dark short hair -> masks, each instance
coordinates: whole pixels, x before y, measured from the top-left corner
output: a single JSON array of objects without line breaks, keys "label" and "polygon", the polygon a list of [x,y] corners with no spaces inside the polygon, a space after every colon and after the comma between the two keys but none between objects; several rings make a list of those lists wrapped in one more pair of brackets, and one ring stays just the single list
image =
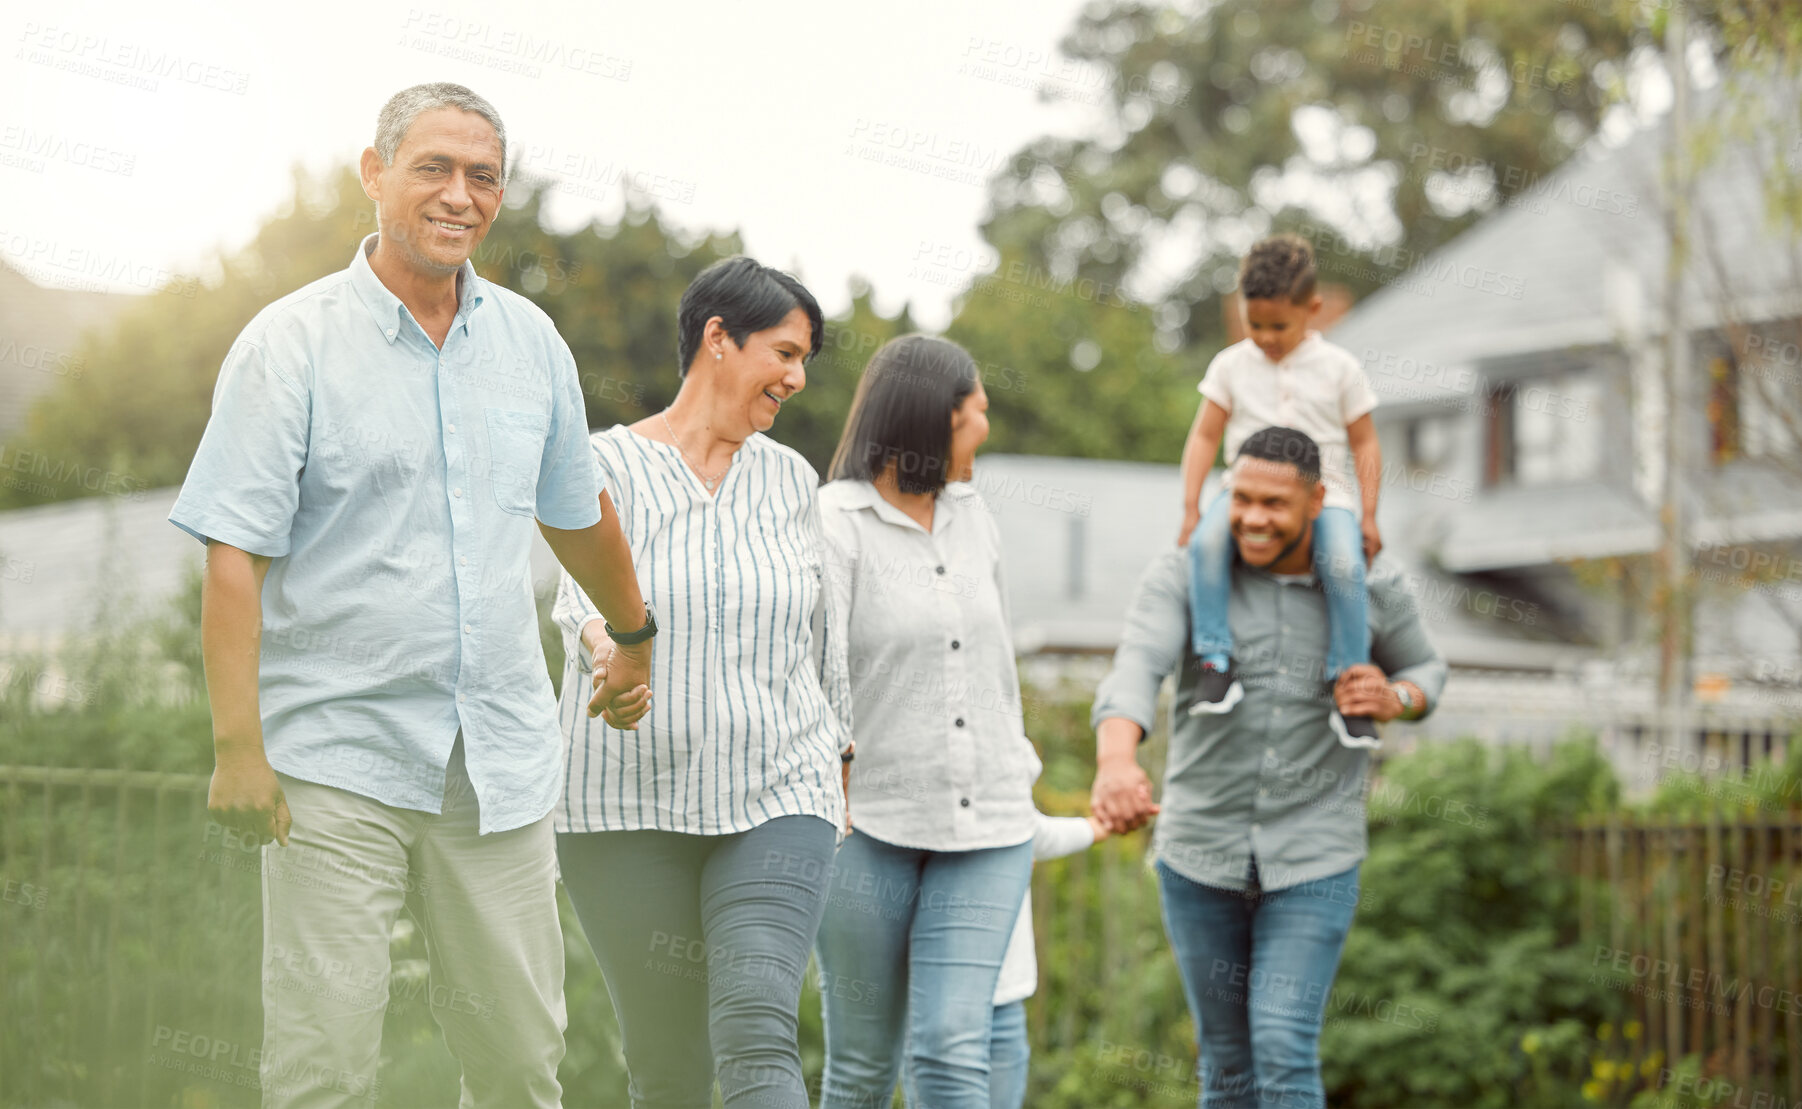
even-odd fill
[{"label": "dark short hair", "polygon": [[1305,304],[1316,291],[1316,266],[1312,248],[1306,240],[1296,234],[1280,234],[1260,241],[1253,246],[1242,261],[1239,273],[1239,292],[1242,299],[1286,300],[1294,304]]},{"label": "dark short hair", "polygon": [[798,306],[807,314],[811,327],[809,358],[818,353],[823,344],[823,319],[821,309],[812,294],[792,275],[761,264],[747,256],[739,255],[716,262],[701,272],[682,294],[678,311],[678,350],[679,372],[685,376],[700,348],[707,321],[717,316],[734,343],[742,348],[752,333],[774,327]]},{"label": "dark short hair", "polygon": [[1271,426],[1255,431],[1243,441],[1236,457],[1257,459],[1293,465],[1306,484],[1316,484],[1321,478],[1321,461],[1319,448],[1316,442],[1304,432],[1289,427]]},{"label": "dark short hair", "polygon": [[893,338],[874,353],[861,376],[843,433],[831,463],[828,480],[873,480],[892,464],[899,489],[905,493],[939,493],[949,478],[952,415],[976,388],[979,378],[974,360],[960,345],[941,338],[916,334]]}]

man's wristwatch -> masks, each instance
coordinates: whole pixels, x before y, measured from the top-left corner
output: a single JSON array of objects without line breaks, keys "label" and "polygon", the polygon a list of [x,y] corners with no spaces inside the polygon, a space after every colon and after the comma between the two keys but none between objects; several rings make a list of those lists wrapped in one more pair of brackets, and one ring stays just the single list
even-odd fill
[{"label": "man's wristwatch", "polygon": [[658,630],[652,606],[648,601],[645,605],[645,621],[642,627],[634,631],[628,632],[617,631],[603,620],[604,631],[616,645],[629,646],[638,644],[650,639],[656,635]]},{"label": "man's wristwatch", "polygon": [[1390,687],[1396,694],[1402,706],[1402,711],[1401,715],[1406,716],[1418,707],[1410,687],[1398,682],[1391,683]]}]

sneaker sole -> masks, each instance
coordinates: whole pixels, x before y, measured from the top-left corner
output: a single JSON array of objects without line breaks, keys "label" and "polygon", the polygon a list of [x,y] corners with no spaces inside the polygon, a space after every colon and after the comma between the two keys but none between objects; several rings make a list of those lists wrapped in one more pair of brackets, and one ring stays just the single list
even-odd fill
[{"label": "sneaker sole", "polygon": [[1345,729],[1341,716],[1336,712],[1332,712],[1329,717],[1330,725],[1340,744],[1348,748],[1359,749],[1380,749],[1382,741],[1380,737],[1364,738],[1353,736]]},{"label": "sneaker sole", "polygon": [[1190,706],[1188,712],[1189,716],[1218,715],[1230,712],[1243,697],[1242,686],[1238,681],[1234,681],[1220,702],[1198,702]]}]

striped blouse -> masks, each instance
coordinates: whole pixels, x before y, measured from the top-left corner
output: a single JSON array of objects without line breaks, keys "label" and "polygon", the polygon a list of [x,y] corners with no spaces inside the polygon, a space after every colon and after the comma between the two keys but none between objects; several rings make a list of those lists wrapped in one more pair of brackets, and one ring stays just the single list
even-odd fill
[{"label": "striped blouse", "polygon": [[556,830],[566,832],[654,829],[696,834],[738,833],[784,815],[816,815],[842,827],[844,808],[838,752],[849,744],[851,696],[843,644],[829,642],[816,473],[798,453],[756,433],[736,453],[714,496],[709,496],[676,448],[617,426],[591,436],[599,478],[620,514],[642,591],[659,613],[651,673],[652,706],[635,731],[616,730],[585,711],[592,689],[579,632],[601,614],[566,572],[562,577],[552,615],[564,631],[567,658],[558,713],[565,739],[563,787],[553,816]]}]

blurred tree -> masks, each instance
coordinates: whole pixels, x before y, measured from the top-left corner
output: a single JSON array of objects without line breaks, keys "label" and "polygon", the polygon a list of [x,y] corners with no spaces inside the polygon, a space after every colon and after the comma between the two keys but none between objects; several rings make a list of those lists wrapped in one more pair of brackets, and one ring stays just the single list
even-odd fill
[{"label": "blurred tree", "polygon": [[[1174,461],[1195,406],[1192,384],[1222,339],[1221,300],[1244,248],[1271,229],[1298,228],[1316,240],[1324,279],[1366,293],[1550,170],[1592,136],[1631,91],[1633,74],[1658,61],[1646,5],[1548,0],[1208,0],[1190,13],[1134,1],[1086,10],[1063,46],[1073,64],[1103,78],[1102,124],[1088,137],[1042,137],[1021,150],[991,184],[988,267],[940,266],[931,277],[966,287],[948,332],[982,363],[995,411],[993,450]],[[234,335],[268,301],[342,266],[374,215],[349,169],[316,180],[297,173],[294,197],[193,296],[148,297],[84,352],[91,370],[43,399],[9,447],[42,452],[56,464],[113,470],[132,488],[178,483],[204,426],[216,370]],[[539,222],[543,185],[516,178],[507,207],[475,258],[479,272],[540,302],[575,352],[593,426],[639,420],[675,395],[675,308],[682,289],[707,263],[741,249],[736,235],[683,234],[650,209],[629,208],[621,221],[559,234]],[[809,384],[773,432],[825,470],[863,363],[881,341],[914,328],[908,312],[883,318],[860,282],[847,318],[834,322]],[[79,480],[0,487],[0,508],[89,494]],[[1773,0],[1731,0],[1730,6],[1763,11]]]},{"label": "blurred tree", "polygon": [[1125,3],[1086,11],[1062,46],[1068,56],[1109,76],[1099,133],[1079,138],[1044,137],[1026,146],[991,185],[992,211],[983,232],[998,252],[1055,275],[1127,288],[1154,306],[1167,342],[1219,345],[1221,295],[1232,288],[1238,258],[1254,240],[1274,230],[1297,229],[1315,239],[1324,279],[1366,293],[1515,193],[1530,187],[1589,138],[1621,92],[1628,56],[1656,46],[1650,30],[1632,25],[1637,5],[1511,0],[1214,0],[1187,14],[1162,4]]},{"label": "blurred tree", "polygon": [[[177,484],[182,480],[205,426],[219,367],[233,340],[254,315],[273,300],[345,266],[362,238],[375,230],[374,211],[349,168],[317,179],[296,171],[293,195],[244,248],[218,259],[215,274],[203,283],[177,282],[171,292],[140,298],[125,309],[113,330],[88,337],[82,350],[87,372],[42,397],[7,448],[43,457],[50,472],[68,477],[0,486],[0,508]],[[591,427],[633,422],[665,405],[677,392],[676,315],[680,294],[705,265],[741,250],[737,235],[688,236],[667,226],[653,209],[629,208],[617,224],[596,223],[564,234],[542,225],[543,185],[517,176],[509,184],[505,210],[471,259],[480,275],[532,298],[551,316],[576,358]],[[854,336],[828,336],[831,361],[816,362],[812,387],[774,433],[825,468],[856,376],[873,343],[910,327],[905,315],[886,321],[872,310],[866,288],[844,325]],[[79,478],[96,470],[118,475],[108,484]]]},{"label": "blurred tree", "polygon": [[977,278],[961,299],[946,336],[964,345],[978,361],[991,404],[990,451],[1171,462],[1180,456],[1185,430],[1194,410],[1196,367],[1157,345],[1152,310],[1125,297],[1116,287],[1083,279],[1064,282],[1012,251],[1002,251],[993,274]]}]

